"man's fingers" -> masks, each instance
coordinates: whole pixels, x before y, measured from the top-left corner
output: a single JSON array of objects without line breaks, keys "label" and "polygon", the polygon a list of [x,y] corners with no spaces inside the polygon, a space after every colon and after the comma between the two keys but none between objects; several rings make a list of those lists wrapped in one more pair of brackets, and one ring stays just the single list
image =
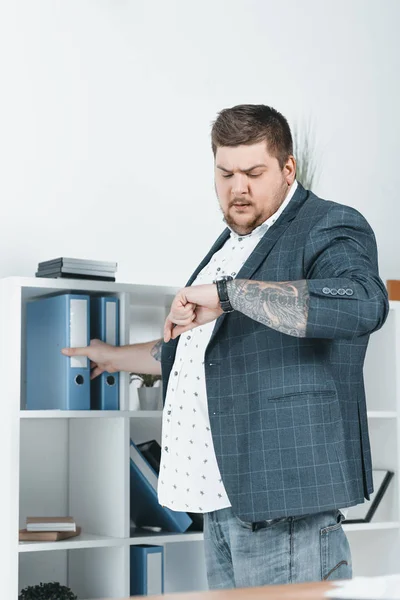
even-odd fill
[{"label": "man's fingers", "polygon": [[170,314],[171,318],[175,321],[176,319],[183,320],[191,317],[195,312],[194,308],[191,308],[187,310],[180,309],[176,309],[176,308],[171,310],[169,314]]},{"label": "man's fingers", "polygon": [[79,347],[75,348],[62,348],[61,353],[67,356],[88,356],[89,347]]},{"label": "man's fingers", "polygon": [[185,326],[191,324],[195,317],[195,315],[192,315],[188,318],[182,318],[178,319],[174,318],[172,320],[173,324],[181,326]]},{"label": "man's fingers", "polygon": [[164,342],[167,343],[170,341],[171,337],[172,330],[173,328],[173,324],[171,320],[170,320],[168,316],[167,318],[164,325]]},{"label": "man's fingers", "polygon": [[103,371],[104,370],[99,367],[95,367],[91,372],[90,377],[91,380],[95,378],[100,375]]},{"label": "man's fingers", "polygon": [[195,305],[191,303],[188,304],[184,306],[186,307],[179,309],[179,314],[181,314],[183,316],[187,316],[193,313],[195,309]]}]

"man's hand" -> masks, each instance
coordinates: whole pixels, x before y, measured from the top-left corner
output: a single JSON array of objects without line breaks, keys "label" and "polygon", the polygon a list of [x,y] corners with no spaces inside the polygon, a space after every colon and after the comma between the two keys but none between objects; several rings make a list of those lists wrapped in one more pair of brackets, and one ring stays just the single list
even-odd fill
[{"label": "man's hand", "polygon": [[105,343],[97,339],[93,339],[90,343],[91,346],[74,348],[62,348],[61,353],[67,356],[84,356],[89,357],[91,369],[91,379],[93,379],[105,371],[111,373],[118,371],[114,366],[114,358],[117,351],[116,347]]},{"label": "man's hand", "polygon": [[217,288],[215,284],[200,285],[187,287],[179,291],[172,303],[170,312],[165,322],[164,329],[164,340],[166,343],[189,330],[212,321],[219,317],[223,312],[220,306]]}]

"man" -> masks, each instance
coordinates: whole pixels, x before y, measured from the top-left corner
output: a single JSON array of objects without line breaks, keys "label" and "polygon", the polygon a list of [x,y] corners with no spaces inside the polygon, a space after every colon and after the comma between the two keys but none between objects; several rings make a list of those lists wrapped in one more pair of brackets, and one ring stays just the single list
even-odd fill
[{"label": "man", "polygon": [[378,274],[376,242],[370,226],[355,209],[320,199],[297,183],[290,128],[284,116],[268,106],[243,105],[221,111],[212,128],[216,191],[227,227],[175,299],[164,327],[164,341],[114,348],[93,340],[89,348],[63,350],[67,355],[84,354],[93,361],[93,377],[105,370],[159,373],[161,360],[165,403],[163,417],[162,459],[158,489],[160,503],[173,509],[204,513],[205,548],[208,579],[211,588],[239,587],[351,577],[351,560],[349,546],[341,525],[343,509],[364,501],[372,491],[371,463],[362,368],[370,333],[382,327],[388,312],[387,294]]}]

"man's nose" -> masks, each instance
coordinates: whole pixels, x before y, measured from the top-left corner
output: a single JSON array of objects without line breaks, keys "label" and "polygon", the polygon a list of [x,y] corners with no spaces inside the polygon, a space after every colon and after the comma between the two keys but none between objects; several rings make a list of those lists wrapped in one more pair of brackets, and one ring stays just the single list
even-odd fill
[{"label": "man's nose", "polygon": [[248,182],[247,175],[240,173],[236,173],[233,175],[232,190],[232,195],[236,197],[236,196],[240,196],[246,194],[248,191]]}]

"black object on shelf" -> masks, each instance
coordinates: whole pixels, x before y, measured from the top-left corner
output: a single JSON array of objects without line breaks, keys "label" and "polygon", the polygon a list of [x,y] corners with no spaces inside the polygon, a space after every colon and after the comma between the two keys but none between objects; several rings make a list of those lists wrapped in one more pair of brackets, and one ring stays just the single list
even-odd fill
[{"label": "black object on shelf", "polygon": [[370,496],[370,500],[356,506],[348,508],[347,516],[344,522],[345,524],[360,523],[370,523],[381,501],[385,494],[390,482],[395,474],[391,471],[380,469],[374,469],[372,472],[374,488],[374,492]]},{"label": "black object on shelf", "polygon": [[110,271],[115,273],[117,269],[117,263],[115,262],[91,260],[92,259],[81,259],[61,257],[38,263],[38,270],[55,270],[59,268],[64,268],[68,271],[68,268],[79,269],[86,269]]},{"label": "black object on shelf", "polygon": [[[138,444],[137,443],[137,447],[157,474],[158,476],[159,474],[161,458],[161,448],[156,440],[152,440],[144,443]],[[187,531],[203,531],[203,513],[194,513],[188,512],[189,517],[194,521]]]},{"label": "black object on shelf", "polygon": [[117,263],[113,262],[61,257],[56,259],[40,262],[36,273],[36,277],[58,278],[79,279],[85,279],[107,281],[115,282],[115,274],[117,270]]}]

